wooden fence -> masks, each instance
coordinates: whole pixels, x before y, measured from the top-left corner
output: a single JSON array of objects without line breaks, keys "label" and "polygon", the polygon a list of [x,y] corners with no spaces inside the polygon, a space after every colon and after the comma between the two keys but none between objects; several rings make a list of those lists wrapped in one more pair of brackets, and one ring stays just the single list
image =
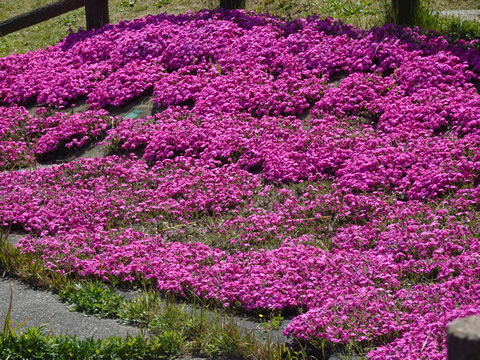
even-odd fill
[{"label": "wooden fence", "polygon": [[4,21],[0,22],[0,37],[25,28],[45,21],[81,7],[85,7],[86,23],[87,29],[98,28],[109,22],[108,0],[60,0],[54,3],[49,4],[31,11],[11,18]]}]

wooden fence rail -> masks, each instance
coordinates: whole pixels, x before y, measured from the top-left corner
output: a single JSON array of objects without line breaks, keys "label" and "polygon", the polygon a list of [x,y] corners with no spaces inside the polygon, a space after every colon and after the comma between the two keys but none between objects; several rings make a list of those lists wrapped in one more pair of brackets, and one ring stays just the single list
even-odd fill
[{"label": "wooden fence rail", "polygon": [[98,28],[109,22],[108,0],[60,0],[54,3],[49,4],[31,11],[11,18],[4,21],[0,22],[0,37],[8,34],[42,22],[79,8],[85,7],[86,21],[87,29]]}]

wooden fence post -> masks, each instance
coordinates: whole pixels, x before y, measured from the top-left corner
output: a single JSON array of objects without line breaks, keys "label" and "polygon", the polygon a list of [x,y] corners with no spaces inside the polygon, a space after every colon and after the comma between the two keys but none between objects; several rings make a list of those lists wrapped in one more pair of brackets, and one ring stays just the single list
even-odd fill
[{"label": "wooden fence post", "polygon": [[86,23],[87,29],[97,29],[108,23],[109,23],[109,15],[108,0],[85,0],[85,5]]},{"label": "wooden fence post", "polygon": [[245,0],[220,0],[220,7],[226,9],[244,9],[245,7]]},{"label": "wooden fence post", "polygon": [[393,17],[396,24],[406,26],[413,27],[415,24],[415,18],[417,15],[420,4],[419,0],[392,0],[392,7]]},{"label": "wooden fence post", "polygon": [[480,316],[470,316],[468,317],[461,318],[454,321],[448,325],[447,338],[447,342],[448,360],[480,360]]}]

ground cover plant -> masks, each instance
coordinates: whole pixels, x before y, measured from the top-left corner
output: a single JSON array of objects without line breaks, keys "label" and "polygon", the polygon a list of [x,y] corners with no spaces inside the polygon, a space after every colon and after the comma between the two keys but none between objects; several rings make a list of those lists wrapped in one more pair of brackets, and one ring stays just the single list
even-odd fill
[{"label": "ground cover plant", "polygon": [[[97,31],[73,33],[51,48],[0,58],[1,167],[15,171],[0,173],[0,225],[29,233],[18,243],[21,251],[41,257],[46,267],[61,273],[125,282],[150,281],[162,292],[188,298],[193,296],[231,311],[295,316],[284,333],[319,348],[348,349],[372,359],[444,359],[446,324],[457,317],[480,313],[478,254],[480,196],[480,96],[477,91],[480,71],[480,53],[475,42],[449,40],[387,25],[366,31],[328,19],[313,17],[291,21],[239,11],[224,12],[219,10],[177,15],[159,15],[107,26]],[[104,158],[86,159],[33,171],[20,168],[101,139],[111,155]],[[160,113],[141,119],[117,119],[106,112],[142,94],[151,94]],[[84,100],[91,107],[87,113],[66,115],[56,110]],[[33,116],[24,108],[31,102],[43,105]]]},{"label": "ground cover plant", "polygon": [[[112,318],[122,323],[139,327],[140,334],[123,338],[116,336],[102,339],[70,337],[52,333],[50,321],[38,327],[26,329],[30,317],[19,323],[11,320],[11,310],[19,305],[14,299],[17,295],[10,286],[10,301],[0,335],[0,353],[2,358],[15,359],[105,359],[163,359],[182,358],[186,355],[205,357],[245,359],[307,359],[305,351],[276,341],[269,335],[257,332],[252,328],[247,328],[223,310],[209,309],[201,299],[196,298],[188,304],[172,297],[162,295],[153,288],[135,291],[135,297],[130,293],[129,299],[125,298],[125,293],[118,292],[112,284],[108,286],[97,280],[81,279],[73,273],[66,276],[45,267],[42,260],[31,253],[24,254],[7,241],[9,234],[0,234],[0,269],[3,275],[7,274],[42,288],[52,290],[75,311],[102,318]],[[279,316],[267,319],[271,326],[279,324]],[[273,330],[270,326],[265,331]]]}]

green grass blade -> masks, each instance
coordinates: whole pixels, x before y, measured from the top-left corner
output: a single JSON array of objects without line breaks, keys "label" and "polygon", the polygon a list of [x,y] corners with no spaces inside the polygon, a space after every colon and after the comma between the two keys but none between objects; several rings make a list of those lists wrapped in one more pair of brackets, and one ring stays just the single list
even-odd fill
[{"label": "green grass blade", "polygon": [[11,315],[13,299],[13,290],[11,282],[9,280],[10,293],[10,297],[9,304],[5,319],[4,324],[2,335],[5,337],[10,336],[12,335],[11,328]]}]

